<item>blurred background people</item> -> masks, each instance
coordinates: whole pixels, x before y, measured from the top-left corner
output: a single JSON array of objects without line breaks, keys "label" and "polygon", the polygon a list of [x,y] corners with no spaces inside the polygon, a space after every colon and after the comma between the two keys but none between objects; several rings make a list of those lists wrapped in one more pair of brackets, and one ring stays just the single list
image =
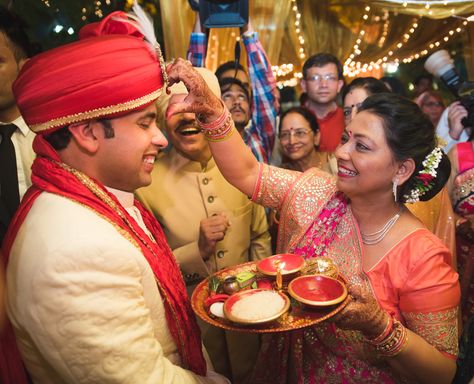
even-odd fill
[{"label": "blurred background people", "polygon": [[386,93],[391,92],[383,82],[372,77],[361,77],[353,80],[343,88],[342,93],[344,121],[346,126],[348,125],[358,111],[358,109],[364,100],[369,96],[376,93]]},{"label": "blurred background people", "polygon": [[34,50],[26,33],[26,27],[23,21],[15,14],[4,7],[0,7],[0,98],[0,211],[0,246],[2,242],[11,219],[16,211],[22,197],[31,183],[31,166],[35,157],[32,147],[32,143],[35,135],[28,127],[21,116],[13,95],[12,86],[20,70],[29,57],[33,54]]},{"label": "blurred background people", "polygon": [[[220,83],[227,78],[235,78],[246,88],[251,112],[246,118],[244,128],[239,128],[239,132],[258,160],[266,163],[270,162],[275,144],[277,124],[277,117],[279,110],[279,94],[277,90],[276,83],[269,60],[258,38],[258,34],[253,29],[250,18],[247,24],[241,28],[241,37],[247,53],[247,59],[248,75],[238,60],[224,63],[216,69],[216,75]],[[196,12],[194,29],[190,37],[190,43],[188,51],[188,58],[195,67],[204,67],[208,42],[204,27],[200,23],[199,14]],[[236,126],[243,124],[241,111],[231,114],[239,119]]]},{"label": "blurred background people", "polygon": [[329,153],[319,151],[320,133],[318,123],[313,114],[307,109],[303,107],[293,107],[282,114],[279,126],[279,140],[283,157],[282,168],[297,170],[303,172],[312,167],[316,167],[330,173],[337,173],[337,166],[334,161],[330,163]]},{"label": "blurred background people", "polygon": [[384,76],[379,79],[388,87],[390,91],[391,91],[401,96],[406,97],[407,97],[407,94],[406,87],[400,79],[394,76]]},{"label": "blurred background people", "polygon": [[339,60],[331,54],[327,53],[318,53],[308,58],[303,65],[303,77],[300,84],[306,100],[302,106],[306,107],[314,114],[317,119],[321,134],[319,147],[322,152],[334,152],[340,142],[344,127],[344,120],[342,110],[336,103],[338,95],[344,84],[343,75],[343,68]]},{"label": "blurred background people", "polygon": [[427,115],[435,128],[437,126],[445,107],[443,99],[439,93],[433,90],[427,90],[418,96],[415,101],[419,106],[422,111]]},{"label": "blurred background people", "polygon": [[413,85],[414,87],[412,95],[413,99],[415,99],[424,92],[426,91],[433,90],[433,77],[431,74],[425,73],[416,77],[413,81]]},{"label": "blurred background people", "polygon": [[473,128],[463,124],[463,120],[468,114],[467,109],[458,101],[454,101],[444,110],[436,127],[436,134],[443,140],[445,153],[450,151],[450,150],[455,144],[468,141],[472,132]]},{"label": "blurred background people", "polygon": [[451,199],[454,211],[458,216],[456,221],[457,263],[460,276],[461,290],[461,309],[463,324],[471,317],[474,316],[474,229],[474,152],[473,148],[474,142],[474,138],[471,134],[469,141],[458,143],[453,146],[448,154],[451,161],[452,168],[452,172],[448,186]]}]

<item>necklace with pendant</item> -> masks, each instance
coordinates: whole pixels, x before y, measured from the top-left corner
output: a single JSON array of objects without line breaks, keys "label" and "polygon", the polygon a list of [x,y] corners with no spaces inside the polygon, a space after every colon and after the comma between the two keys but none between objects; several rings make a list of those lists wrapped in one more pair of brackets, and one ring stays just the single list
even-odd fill
[{"label": "necklace with pendant", "polygon": [[393,226],[397,221],[400,218],[401,212],[398,212],[385,223],[381,229],[375,232],[368,234],[364,234],[362,231],[360,232],[361,236],[362,242],[367,245],[373,245],[379,243]]}]

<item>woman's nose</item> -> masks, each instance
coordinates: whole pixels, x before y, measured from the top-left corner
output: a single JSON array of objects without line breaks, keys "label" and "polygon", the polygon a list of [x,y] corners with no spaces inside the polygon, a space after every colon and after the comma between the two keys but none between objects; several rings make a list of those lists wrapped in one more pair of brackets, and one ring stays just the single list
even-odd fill
[{"label": "woman's nose", "polygon": [[348,154],[349,145],[346,141],[346,143],[340,143],[336,149],[334,153],[337,159],[346,159],[349,157]]},{"label": "woman's nose", "polygon": [[295,136],[292,131],[291,133],[290,131],[289,136],[289,143],[292,144],[296,142]]}]

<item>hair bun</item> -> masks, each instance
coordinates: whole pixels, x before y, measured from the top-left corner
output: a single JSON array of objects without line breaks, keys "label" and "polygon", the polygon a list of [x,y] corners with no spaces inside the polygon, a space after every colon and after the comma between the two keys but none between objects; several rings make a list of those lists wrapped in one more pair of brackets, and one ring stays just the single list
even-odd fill
[{"label": "hair bun", "polygon": [[[405,203],[413,203],[419,201],[428,201],[440,192],[448,180],[451,172],[451,164],[449,159],[442,149],[436,148],[426,156],[427,164],[425,167],[420,169],[412,175],[410,179],[405,183],[401,189],[401,201]],[[436,153],[439,153],[437,160],[436,158]]]}]

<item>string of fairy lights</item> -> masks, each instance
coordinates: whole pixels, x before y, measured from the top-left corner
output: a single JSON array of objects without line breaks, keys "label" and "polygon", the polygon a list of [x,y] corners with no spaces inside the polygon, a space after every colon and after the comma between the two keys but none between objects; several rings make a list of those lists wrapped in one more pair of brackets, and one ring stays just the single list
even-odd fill
[{"label": "string of fairy lights", "polygon": [[[291,0],[291,11],[293,12],[294,18],[293,27],[294,25],[294,32],[297,37],[299,44],[297,48],[297,53],[301,63],[303,63],[306,58],[304,33],[302,25],[302,15],[298,7],[297,0]],[[272,70],[275,78],[288,76],[288,74],[293,73],[293,77],[287,80],[277,81],[277,84],[280,88],[284,86],[297,86],[298,80],[302,78],[302,72],[294,72],[294,65],[290,63],[286,64],[272,66]]]},{"label": "string of fairy lights", "polygon": [[[356,65],[356,62],[352,60],[357,56],[359,56],[362,52],[360,48],[360,44],[362,43],[364,36],[366,32],[364,28],[361,28],[358,35],[354,45],[353,44],[353,49],[349,56],[344,64],[345,75],[348,67],[349,68],[352,66]],[[363,25],[363,22],[368,20],[370,13],[370,6],[366,6],[364,10],[364,13],[362,17],[361,25]]]},{"label": "string of fairy lights", "polygon": [[[362,45],[364,41],[366,32],[364,25],[372,18],[370,14],[371,8],[368,4],[364,9],[361,22],[361,26],[351,52],[344,64],[344,75],[350,77],[354,77],[366,72],[381,68],[385,69],[389,66],[396,70],[400,63],[409,63],[422,57],[437,49],[448,42],[457,34],[462,33],[469,22],[474,22],[474,15],[467,17],[463,17],[455,14],[455,9],[451,7],[450,12],[452,18],[456,18],[462,20],[444,35],[428,43],[417,51],[405,56],[398,54],[411,38],[419,26],[420,18],[416,16],[411,25],[398,41],[394,42],[391,47],[383,50],[388,53],[370,62],[365,62],[357,61],[357,57],[363,55],[363,50]],[[293,76],[289,79],[277,81],[278,86],[294,86],[303,75],[299,72],[293,72],[294,68],[291,64],[284,64],[272,67],[274,75],[278,78]],[[390,23],[390,14],[387,10],[383,10],[383,17],[377,16],[372,17],[376,22],[383,21],[382,32],[377,42],[379,49],[384,47],[387,39]],[[463,1],[434,1],[426,2],[420,11],[420,17],[433,15],[433,5],[441,5],[446,7],[455,2],[458,4]],[[401,1],[393,0],[405,7],[412,4],[420,5],[420,1]],[[298,25],[299,31],[302,31],[302,26]],[[291,1],[296,4],[296,0]]]},{"label": "string of fairy lights", "polygon": [[306,58],[306,55],[304,46],[305,40],[303,35],[302,28],[301,14],[298,7],[297,2],[296,0],[291,0],[291,8],[293,12],[295,18],[294,25],[295,29],[295,33],[297,36],[299,44],[298,50],[298,54],[300,59],[303,60]]},{"label": "string of fairy lights", "polygon": [[[354,55],[350,55],[344,64],[344,75],[346,76],[353,77],[358,75],[362,72],[372,71],[374,68],[379,70],[380,66],[385,67],[389,61],[395,64],[395,66],[398,66],[399,60],[396,56],[395,53],[403,47],[409,41],[419,25],[418,22],[418,18],[415,18],[411,25],[406,32],[402,35],[402,39],[394,43],[390,48],[386,55],[368,63],[364,63],[357,61],[352,60]],[[359,49],[358,54],[362,53]]]},{"label": "string of fairy lights", "polygon": [[[384,10],[382,18],[381,18],[384,22],[382,29],[382,33],[377,43],[378,47],[382,48],[385,43],[388,34],[390,23],[389,13],[388,10]],[[376,18],[378,17],[377,15]]]}]

